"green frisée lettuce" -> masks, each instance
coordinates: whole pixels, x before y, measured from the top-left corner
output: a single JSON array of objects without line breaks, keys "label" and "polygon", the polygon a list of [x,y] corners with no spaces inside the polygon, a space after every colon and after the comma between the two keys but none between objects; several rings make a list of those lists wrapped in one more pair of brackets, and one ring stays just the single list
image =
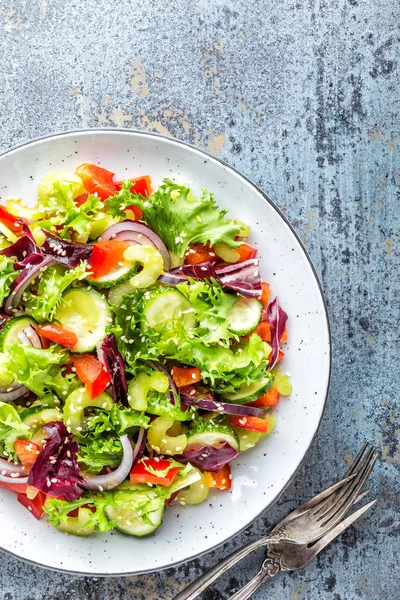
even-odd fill
[{"label": "green fris\u00e9e lettuce", "polygon": [[65,397],[72,388],[76,387],[76,379],[75,375],[63,376],[63,366],[67,359],[67,354],[63,351],[58,350],[54,346],[48,349],[39,349],[34,347],[14,344],[7,347],[7,353],[2,355],[2,369],[9,373],[13,380],[23,384],[40,398],[50,391],[54,391],[58,397]]},{"label": "green fris\u00e9e lettuce", "polygon": [[106,202],[113,216],[124,216],[124,208],[131,205],[138,205],[143,213],[143,217],[147,225],[160,235],[170,251],[182,259],[189,244],[208,242],[212,245],[222,243],[234,248],[241,244],[233,239],[240,234],[241,226],[235,222],[226,220],[225,216],[228,211],[219,209],[212,194],[203,188],[201,197],[196,199],[189,187],[175,183],[169,179],[164,179],[162,184],[150,198],[144,198],[136,194],[129,194],[129,184],[123,186],[123,190]]},{"label": "green fris\u00e9e lettuce", "polygon": [[123,452],[119,437],[127,433],[133,433],[139,427],[148,428],[150,423],[150,417],[145,414],[131,409],[126,409],[122,404],[114,404],[112,411],[107,411],[98,409],[94,409],[92,413],[85,418],[84,425],[84,431],[78,437],[80,449],[78,456],[80,461],[93,473],[97,473],[107,466],[115,468],[120,464]]},{"label": "green fris\u00e9e lettuce", "polygon": [[238,339],[238,336],[233,333],[229,330],[229,323],[226,317],[229,311],[237,299],[235,295],[224,292],[221,286],[216,282],[197,281],[189,279],[188,281],[178,285],[177,289],[188,298],[195,312],[195,315],[198,322],[198,327],[192,332],[195,337],[201,339],[204,345],[217,344],[228,347],[232,339]]},{"label": "green fris\u00e9e lettuce", "polygon": [[40,323],[51,321],[53,320],[55,311],[61,302],[63,293],[70,285],[76,281],[81,281],[87,277],[87,266],[83,261],[78,267],[68,269],[60,265],[52,266],[45,270],[40,279],[37,288],[33,291],[26,291],[23,295],[22,301],[26,311],[31,315]]},{"label": "green fris\u00e9e lettuce", "polygon": [[14,407],[9,404],[0,401],[0,450],[1,448],[0,455],[14,457],[14,442],[20,437],[29,437],[29,427],[22,422],[18,413]]},{"label": "green fris\u00e9e lettuce", "polygon": [[14,262],[12,259],[2,255],[0,255],[0,306],[2,305],[5,299],[9,296],[10,292],[10,286],[16,278],[20,272],[19,270],[14,270]]},{"label": "green fris\u00e9e lettuce", "polygon": [[57,236],[71,238],[71,232],[77,234],[81,241],[87,240],[93,218],[103,207],[102,201],[96,196],[89,194],[86,201],[79,206],[74,202],[75,198],[84,192],[81,179],[75,173],[62,172],[54,173],[43,179],[38,188],[39,201],[37,207],[38,215],[41,219],[40,226],[48,230],[58,225]]},{"label": "green fris\u00e9e lettuce", "polygon": [[[190,282],[179,285],[180,291],[193,302],[193,308],[198,314],[201,326],[203,322],[203,335],[197,335],[196,330],[187,331],[179,321],[175,327],[157,331],[147,326],[143,312],[147,302],[155,296],[164,292],[166,288],[162,286],[143,292],[138,291],[123,297],[123,304],[114,310],[117,322],[108,329],[114,332],[118,340],[120,349],[132,373],[136,372],[138,361],[159,359],[163,357],[176,360],[188,365],[193,365],[201,369],[203,380],[216,389],[232,392],[243,386],[264,378],[267,364],[264,344],[258,335],[253,335],[248,339],[229,346],[227,340],[234,335],[229,332],[226,320],[223,316],[218,319],[212,301],[222,306],[222,313],[227,313],[231,306],[230,295],[219,291],[219,284],[208,284],[204,282]],[[225,337],[212,345],[210,339],[216,334]]]}]

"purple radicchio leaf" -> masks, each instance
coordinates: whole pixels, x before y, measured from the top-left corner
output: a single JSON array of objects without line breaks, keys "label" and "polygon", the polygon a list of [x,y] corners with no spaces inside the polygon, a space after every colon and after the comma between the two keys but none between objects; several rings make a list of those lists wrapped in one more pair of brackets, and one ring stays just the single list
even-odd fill
[{"label": "purple radicchio leaf", "polygon": [[112,384],[112,393],[114,402],[120,402],[126,406],[128,406],[127,397],[127,384],[124,365],[124,361],[121,354],[118,349],[115,336],[114,334],[109,334],[104,340],[101,346],[102,354],[102,359],[110,376]]},{"label": "purple radicchio leaf", "polygon": [[210,446],[206,446],[199,449],[193,449],[185,450],[182,454],[174,456],[174,459],[185,464],[189,462],[193,466],[202,470],[213,472],[217,472],[225,465],[232,461],[238,456],[239,452],[226,442],[222,446],[218,447]]},{"label": "purple radicchio leaf", "polygon": [[286,313],[279,305],[277,296],[274,301],[269,304],[267,308],[266,315],[267,320],[270,324],[271,332],[271,337],[272,355],[270,363],[268,366],[269,370],[273,368],[278,360],[280,347],[280,340],[284,331],[288,317]]},{"label": "purple radicchio leaf", "polygon": [[61,422],[51,422],[44,426],[46,433],[50,436],[33,464],[28,477],[28,485],[34,486],[41,491],[50,496],[55,497],[63,497],[69,501],[75,500],[81,496],[83,489],[79,486],[85,482],[81,475],[77,459],[77,453],[79,449],[77,442],[69,435],[65,425]]},{"label": "purple radicchio leaf", "polygon": [[93,246],[88,244],[84,244],[62,239],[51,235],[47,231],[43,230],[46,238],[41,248],[42,251],[45,255],[50,256],[59,263],[72,268],[77,267],[81,261],[88,260],[92,254]]},{"label": "purple radicchio leaf", "polygon": [[[182,275],[196,279],[215,279],[220,285],[233,290],[246,297],[260,297],[262,292],[260,272],[258,259],[250,259],[240,263],[218,267],[213,266],[210,262],[206,262],[195,265],[183,265],[171,271],[171,276],[182,277]],[[177,278],[176,284],[180,282]]]},{"label": "purple radicchio leaf", "polygon": [[22,227],[25,235],[19,238],[15,243],[1,251],[0,254],[6,256],[15,258],[14,268],[15,270],[22,269],[30,265],[38,264],[42,258],[42,253],[34,238],[29,226],[22,222]]}]

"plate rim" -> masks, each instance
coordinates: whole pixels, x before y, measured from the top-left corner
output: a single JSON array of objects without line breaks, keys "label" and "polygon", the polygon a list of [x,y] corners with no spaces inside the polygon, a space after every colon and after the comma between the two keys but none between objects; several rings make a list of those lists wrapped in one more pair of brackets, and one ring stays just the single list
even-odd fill
[{"label": "plate rim", "polygon": [[121,133],[131,135],[142,135],[161,139],[187,148],[216,161],[245,181],[259,193],[265,202],[271,205],[278,215],[289,228],[299,244],[309,264],[318,287],[323,306],[326,325],[328,335],[329,355],[328,375],[325,396],[320,417],[315,431],[304,455],[284,486],[262,510],[243,527],[219,543],[186,559],[176,561],[164,566],[143,570],[120,573],[97,573],[82,571],[77,571],[46,565],[28,558],[24,558],[13,552],[0,546],[1,552],[31,565],[55,572],[83,577],[102,577],[107,578],[136,576],[154,573],[177,567],[190,561],[195,560],[218,549],[248,528],[258,518],[275,504],[284,493],[293,480],[305,461],[318,435],[325,412],[330,388],[332,372],[332,337],[327,304],[321,282],[318,273],[304,244],[294,227],[286,216],[271,198],[255,183],[239,170],[228,163],[223,159],[205,150],[198,148],[191,143],[158,133],[144,130],[137,129],[102,127],[87,127],[80,129],[73,129],[60,132],[41,135],[15,145],[4,151],[0,152],[0,159],[24,147],[53,138],[90,133]]}]

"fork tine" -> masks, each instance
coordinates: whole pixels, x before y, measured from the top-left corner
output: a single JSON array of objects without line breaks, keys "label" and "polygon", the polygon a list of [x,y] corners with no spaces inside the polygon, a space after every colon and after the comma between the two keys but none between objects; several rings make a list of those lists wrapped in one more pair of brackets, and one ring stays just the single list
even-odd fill
[{"label": "fork tine", "polygon": [[376,503],[376,499],[374,499],[350,515],[338,524],[325,535],[312,545],[308,548],[312,552],[309,556],[308,560],[310,560],[318,554],[322,550],[333,540],[341,534],[364,513]]},{"label": "fork tine", "polygon": [[337,502],[333,503],[331,509],[323,515],[320,516],[319,520],[324,519],[322,526],[326,525],[333,519],[337,522],[347,511],[358,495],[364,484],[370,475],[378,457],[377,453],[373,453],[368,462],[363,469],[361,469],[352,483],[350,484],[347,495],[342,495]]},{"label": "fork tine", "polygon": [[354,473],[322,491],[318,494],[309,500],[293,511],[283,520],[279,523],[279,527],[288,522],[298,517],[305,512],[309,510],[330,496],[345,485],[353,480],[357,475]]},{"label": "fork tine", "polygon": [[345,473],[343,477],[344,479],[353,473],[354,473],[358,466],[360,462],[363,455],[367,449],[369,445],[369,442],[365,442],[363,446]]},{"label": "fork tine", "polygon": [[369,446],[369,442],[366,442],[361,449],[345,473],[342,480],[324,490],[300,506],[279,523],[279,527],[297,518],[305,512],[310,509],[326,500],[326,502],[321,505],[320,509],[331,506],[332,495],[355,477],[357,468],[365,452]]},{"label": "fork tine", "polygon": [[[361,449],[353,461],[349,466],[343,477],[346,478],[352,475],[355,475],[365,453],[370,446],[369,442],[366,442]],[[327,499],[325,503],[321,504],[319,508],[319,512],[322,512],[325,507],[327,511],[332,504],[332,500],[339,495]],[[343,496],[343,489],[341,494]]]},{"label": "fork tine", "polygon": [[342,488],[335,496],[333,499],[329,499],[314,512],[314,514],[319,516],[320,521],[324,515],[331,511],[334,506],[338,504],[340,500],[344,497],[348,497],[349,491],[353,482],[359,479],[360,475],[365,467],[369,462],[374,452],[374,448],[370,447],[367,453],[360,463],[357,456],[356,460],[358,467],[356,475],[350,483]]}]

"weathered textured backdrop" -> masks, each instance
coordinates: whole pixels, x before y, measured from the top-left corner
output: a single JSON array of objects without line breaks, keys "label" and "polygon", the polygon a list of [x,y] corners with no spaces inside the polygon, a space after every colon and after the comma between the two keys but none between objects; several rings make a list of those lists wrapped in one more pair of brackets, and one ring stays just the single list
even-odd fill
[{"label": "weathered textured backdrop", "polygon": [[[399,0],[259,0],[255,2],[228,0],[83,0],[1,0],[0,5],[0,80],[1,150],[38,135],[81,127],[114,126],[146,129],[185,140],[219,155],[250,177],[274,198],[300,233],[321,276],[329,307],[333,338],[333,376],[328,406],[317,441],[303,467],[280,501],[243,534],[209,556],[159,574],[115,580],[82,578],[48,572],[2,555],[0,566],[0,600],[129,599],[168,600],[187,582],[235,548],[254,538],[338,474],[343,464],[366,438],[374,443],[383,457],[373,479],[373,494],[379,497],[375,510],[299,574],[282,576],[255,595],[256,600],[343,600],[364,599],[396,600],[400,598],[399,554],[399,316],[399,181],[399,67],[398,40],[400,12]],[[222,600],[260,566],[262,552],[251,557],[204,597],[208,600]]]}]

